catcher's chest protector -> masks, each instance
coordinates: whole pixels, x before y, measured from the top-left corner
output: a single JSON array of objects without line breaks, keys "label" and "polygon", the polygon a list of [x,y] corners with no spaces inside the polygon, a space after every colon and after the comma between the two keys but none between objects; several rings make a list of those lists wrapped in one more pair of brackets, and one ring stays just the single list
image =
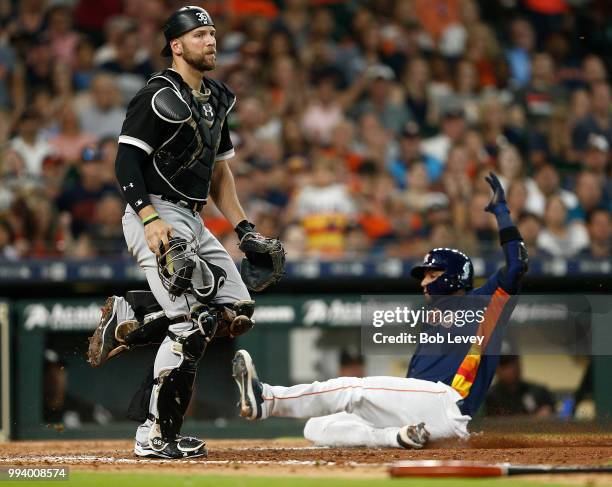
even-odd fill
[{"label": "catcher's chest protector", "polygon": [[[153,168],[147,166],[146,170],[154,170],[177,192],[189,200],[205,201],[208,197],[213,168],[217,151],[221,138],[221,130],[226,117],[235,102],[235,95],[222,83],[207,78],[203,79],[203,92],[199,93],[191,89],[182,79],[178,73],[169,68],[152,76],[147,83],[158,83],[160,88],[169,87],[176,92],[188,107],[178,106],[177,111],[189,109],[190,113],[178,123],[173,119],[177,126],[176,132],[153,154]],[[171,105],[162,108],[173,110]],[[169,121],[161,112],[160,116]]]}]

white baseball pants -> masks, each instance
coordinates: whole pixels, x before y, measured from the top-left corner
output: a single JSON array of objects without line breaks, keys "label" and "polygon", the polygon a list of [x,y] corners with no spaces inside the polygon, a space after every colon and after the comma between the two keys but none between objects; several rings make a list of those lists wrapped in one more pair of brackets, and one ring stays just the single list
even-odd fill
[{"label": "white baseball pants", "polygon": [[296,385],[291,387],[263,385],[263,399],[262,418],[273,416],[277,417],[310,418],[304,429],[304,437],[320,446],[338,446],[398,447],[396,438],[399,428],[424,422],[432,440],[447,438],[465,438],[469,436],[467,425],[472,418],[461,413],[456,403],[461,397],[456,391],[446,384],[415,379],[380,376],[362,378],[342,377],[320,382]]}]

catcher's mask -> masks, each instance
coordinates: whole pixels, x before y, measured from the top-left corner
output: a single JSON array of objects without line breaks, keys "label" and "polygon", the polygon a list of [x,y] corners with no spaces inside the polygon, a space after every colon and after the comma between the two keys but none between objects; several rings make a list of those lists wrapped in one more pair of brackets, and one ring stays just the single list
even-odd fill
[{"label": "catcher's mask", "polygon": [[161,242],[160,246],[160,255],[157,259],[158,267],[158,272],[161,282],[169,293],[172,300],[181,295],[190,289],[192,276],[195,264],[196,253],[191,243],[180,237],[170,237],[167,250]]}]

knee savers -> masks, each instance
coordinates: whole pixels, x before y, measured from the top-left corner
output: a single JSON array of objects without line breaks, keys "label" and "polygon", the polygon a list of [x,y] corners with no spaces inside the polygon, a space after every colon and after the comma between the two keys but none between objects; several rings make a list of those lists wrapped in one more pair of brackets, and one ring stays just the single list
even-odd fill
[{"label": "knee savers", "polygon": [[[171,321],[166,316],[151,291],[135,290],[126,292],[126,299],[134,311],[140,326],[127,334],[123,339],[128,346],[143,346],[151,344],[160,344],[167,334]],[[255,302],[251,300],[243,300],[228,304],[198,304],[192,307],[191,318],[196,323],[201,323],[204,316],[213,315],[216,319],[217,327],[213,336],[222,337],[229,336],[234,337],[245,333],[251,329],[254,325],[252,318]]]}]

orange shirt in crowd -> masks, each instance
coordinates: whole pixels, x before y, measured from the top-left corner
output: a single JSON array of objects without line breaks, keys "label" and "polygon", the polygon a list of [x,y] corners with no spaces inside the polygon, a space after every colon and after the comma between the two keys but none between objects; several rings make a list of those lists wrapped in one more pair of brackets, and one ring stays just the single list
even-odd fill
[{"label": "orange shirt in crowd", "polygon": [[460,0],[415,0],[414,5],[416,15],[424,28],[434,39],[438,38],[445,28],[452,24],[460,22]]},{"label": "orange shirt in crowd", "polygon": [[345,245],[345,236],[349,221],[349,215],[342,213],[327,213],[323,214],[314,214],[308,215],[302,218],[301,223],[306,235],[306,247],[308,251],[324,254],[331,257],[343,255]]}]

